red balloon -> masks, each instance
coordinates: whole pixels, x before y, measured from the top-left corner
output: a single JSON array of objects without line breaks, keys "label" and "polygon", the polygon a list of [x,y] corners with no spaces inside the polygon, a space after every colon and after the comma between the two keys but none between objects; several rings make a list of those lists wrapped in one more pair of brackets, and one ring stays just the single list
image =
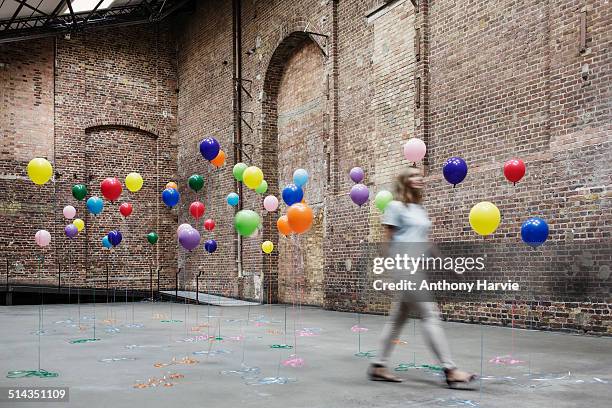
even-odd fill
[{"label": "red balloon", "polygon": [[205,207],[203,203],[198,201],[191,203],[189,209],[190,214],[197,220],[203,216],[205,211]]},{"label": "red balloon", "polygon": [[211,231],[214,230],[215,226],[215,224],[214,220],[210,219],[206,219],[204,223],[204,227],[207,231]]},{"label": "red balloon", "polygon": [[522,179],[526,171],[526,167],[523,161],[519,159],[512,159],[507,161],[504,165],[504,174],[507,179],[511,182],[515,183]]},{"label": "red balloon", "polygon": [[121,204],[119,208],[120,213],[125,217],[127,217],[132,214],[133,208],[133,207],[131,203],[125,202]]},{"label": "red balloon", "polygon": [[103,195],[107,200],[112,201],[116,201],[120,196],[122,192],[122,186],[119,180],[115,177],[110,177],[103,180],[100,185],[101,191]]}]

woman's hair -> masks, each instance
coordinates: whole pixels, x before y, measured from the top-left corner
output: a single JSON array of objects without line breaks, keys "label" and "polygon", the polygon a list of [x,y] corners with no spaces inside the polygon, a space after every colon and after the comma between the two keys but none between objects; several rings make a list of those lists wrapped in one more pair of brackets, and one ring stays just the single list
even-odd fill
[{"label": "woman's hair", "polygon": [[411,203],[420,204],[422,201],[422,189],[415,189],[410,186],[410,178],[418,175],[422,175],[421,170],[415,167],[408,167],[401,172],[398,176],[396,180],[395,185],[396,199],[405,203]]}]

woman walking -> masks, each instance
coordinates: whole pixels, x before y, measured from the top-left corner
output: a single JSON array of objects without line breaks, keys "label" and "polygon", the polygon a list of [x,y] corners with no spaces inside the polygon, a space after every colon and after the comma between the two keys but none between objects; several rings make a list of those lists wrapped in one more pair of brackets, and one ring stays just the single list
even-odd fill
[{"label": "woman walking", "polygon": [[[410,291],[400,291],[391,309],[389,318],[382,332],[379,349],[380,353],[378,360],[369,367],[368,374],[370,380],[378,381],[401,382],[402,380],[395,376],[386,368],[386,364],[396,340],[411,311],[417,313],[422,321],[424,336],[430,348],[436,356],[444,370],[447,384],[451,387],[458,383],[468,383],[476,379],[476,375],[457,369],[452,360],[446,337],[440,323],[439,312],[436,304],[432,301],[430,296],[424,293],[416,294]],[[385,211],[382,222],[385,226],[386,241],[390,243],[392,251],[414,252],[415,248],[421,248],[428,243],[428,236],[431,223],[425,210],[421,205],[424,183],[421,171],[413,166],[402,172],[398,177],[396,183],[396,198],[400,201],[394,201],[389,204]],[[410,277],[419,280],[422,272],[418,271]]]}]

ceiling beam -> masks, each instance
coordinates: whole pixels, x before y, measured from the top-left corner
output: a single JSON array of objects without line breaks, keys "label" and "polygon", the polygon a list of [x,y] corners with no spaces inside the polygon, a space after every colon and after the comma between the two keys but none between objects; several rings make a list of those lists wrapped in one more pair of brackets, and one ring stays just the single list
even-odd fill
[{"label": "ceiling beam", "polygon": [[48,16],[47,14],[36,7],[30,5],[24,0],[14,0],[15,2],[20,3],[27,8],[44,16]]},{"label": "ceiling beam", "polygon": [[8,30],[21,11],[24,6],[25,0],[23,1],[19,1],[19,5],[12,16],[8,23],[6,25],[4,29],[4,30]]},{"label": "ceiling beam", "polygon": [[67,0],[67,3],[70,14],[72,18],[73,24],[73,29],[76,29],[78,26],[74,12],[71,4],[72,2],[72,0]]},{"label": "ceiling beam", "polygon": [[100,0],[96,5],[90,12],[86,17],[83,22],[83,24],[86,24],[89,19],[98,9],[103,2],[105,0]]},{"label": "ceiling beam", "polygon": [[57,18],[57,17],[61,11],[66,0],[61,0],[52,12],[44,23],[43,26],[45,26],[53,19]]}]

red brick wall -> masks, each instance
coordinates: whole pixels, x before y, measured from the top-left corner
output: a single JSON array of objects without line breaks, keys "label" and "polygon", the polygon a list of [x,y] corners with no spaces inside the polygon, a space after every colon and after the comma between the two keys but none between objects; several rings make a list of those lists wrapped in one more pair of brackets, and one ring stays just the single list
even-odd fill
[{"label": "red brick wall", "polygon": [[[149,288],[149,263],[164,265],[161,275],[163,288],[174,284],[176,214],[159,205],[159,193],[166,182],[176,177],[176,74],[173,42],[167,28],[136,27],[119,30],[99,30],[73,36],[70,40],[48,39],[0,45],[1,85],[3,110],[0,130],[2,134],[2,177],[0,187],[2,197],[0,258],[9,258],[11,282],[32,282],[35,274],[37,248],[33,238],[36,231],[43,228],[52,232],[52,244],[45,252],[44,284],[57,284],[58,270],[61,263],[63,284],[105,287],[105,261],[110,259],[111,287]],[[144,189],[134,194],[125,189],[117,204],[105,203],[104,213],[95,218],[86,210],[85,201],[79,202],[71,196],[71,185],[78,183],[87,183],[90,195],[101,195],[99,184],[104,177],[117,176],[121,181],[131,171],[138,171],[145,180]],[[46,157],[53,163],[57,178],[41,188],[36,188],[27,178],[25,168],[30,159],[39,156]],[[63,231],[65,224],[61,211],[66,204],[77,207],[77,217],[85,219],[86,227],[76,240],[69,242]],[[101,249],[101,237],[115,227],[123,231],[124,241],[112,254]],[[124,222],[118,212],[118,205],[124,201],[132,202],[135,210],[130,218]],[[159,244],[152,250],[146,240],[146,234],[155,229],[160,235]]]}]

